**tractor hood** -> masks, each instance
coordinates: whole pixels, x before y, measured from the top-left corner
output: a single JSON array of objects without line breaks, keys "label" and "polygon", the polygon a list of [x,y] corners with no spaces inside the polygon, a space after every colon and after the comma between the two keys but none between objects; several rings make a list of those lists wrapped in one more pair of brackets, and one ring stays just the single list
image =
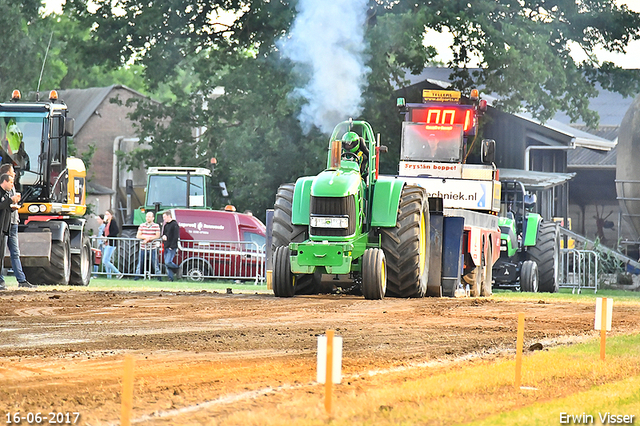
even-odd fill
[{"label": "tractor hood", "polygon": [[315,177],[311,187],[311,195],[315,197],[342,197],[357,194],[362,181],[361,175],[357,169],[341,167],[339,170],[325,170]]}]

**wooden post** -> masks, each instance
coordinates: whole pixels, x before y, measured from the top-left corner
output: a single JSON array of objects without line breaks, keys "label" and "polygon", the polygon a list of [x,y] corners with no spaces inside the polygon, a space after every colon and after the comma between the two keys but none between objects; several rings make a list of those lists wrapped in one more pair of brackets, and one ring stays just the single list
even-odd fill
[{"label": "wooden post", "polygon": [[133,382],[134,360],[131,355],[126,355],[124,361],[124,369],[123,382],[122,397],[121,420],[121,426],[130,426],[130,422],[133,402]]},{"label": "wooden post", "polygon": [[600,322],[601,320],[600,339],[600,357],[603,362],[605,360],[606,346],[607,312],[607,298],[603,296],[602,301],[601,315]]},{"label": "wooden post", "polygon": [[517,342],[516,355],[515,389],[519,391],[521,384],[521,373],[523,350],[524,321],[524,313],[519,313],[518,316]]},{"label": "wooden post", "polygon": [[333,365],[333,354],[334,334],[334,330],[327,330],[326,333],[327,340],[326,363],[325,393],[325,408],[327,413],[331,415],[332,407],[332,399]]}]

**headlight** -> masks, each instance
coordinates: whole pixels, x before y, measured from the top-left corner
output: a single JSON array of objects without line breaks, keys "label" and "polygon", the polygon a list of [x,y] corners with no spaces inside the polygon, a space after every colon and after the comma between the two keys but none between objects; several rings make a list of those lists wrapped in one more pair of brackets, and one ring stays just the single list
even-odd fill
[{"label": "headlight", "polygon": [[349,217],[327,217],[311,216],[310,219],[310,226],[318,228],[342,228],[347,229],[349,226]]},{"label": "headlight", "polygon": [[39,211],[39,206],[34,204],[32,204],[28,206],[28,211],[31,213],[38,213]]},{"label": "headlight", "polygon": [[47,209],[46,205],[40,205],[39,208],[40,212],[46,212],[46,208]]}]

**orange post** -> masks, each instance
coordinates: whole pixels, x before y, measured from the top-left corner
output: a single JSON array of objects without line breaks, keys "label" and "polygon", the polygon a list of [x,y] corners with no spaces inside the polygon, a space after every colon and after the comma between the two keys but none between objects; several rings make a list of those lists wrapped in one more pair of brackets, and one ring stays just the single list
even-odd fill
[{"label": "orange post", "polygon": [[606,336],[607,314],[607,298],[603,296],[602,301],[601,315],[600,344],[600,357],[603,362],[605,360],[606,346]]},{"label": "orange post", "polygon": [[334,332],[333,330],[327,330],[326,333],[327,340],[326,363],[325,393],[325,408],[327,413],[330,414],[332,410],[332,392],[333,370],[333,354]]},{"label": "orange post", "polygon": [[520,390],[521,380],[521,373],[523,350],[524,322],[524,313],[519,313],[518,316],[517,342],[516,353],[516,361],[515,382],[515,386],[516,390]]},{"label": "orange post", "polygon": [[130,422],[133,402],[133,380],[134,360],[131,355],[126,355],[124,361],[124,368],[123,383],[122,398],[121,421],[121,426],[130,426]]}]

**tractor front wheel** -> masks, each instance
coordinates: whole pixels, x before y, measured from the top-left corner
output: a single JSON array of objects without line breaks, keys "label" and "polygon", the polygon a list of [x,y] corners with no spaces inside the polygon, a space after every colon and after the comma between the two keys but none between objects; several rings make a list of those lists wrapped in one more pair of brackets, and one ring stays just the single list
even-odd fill
[{"label": "tractor front wheel", "polygon": [[23,270],[29,282],[39,285],[68,285],[71,273],[70,237],[68,229],[64,229],[62,241],[52,241],[51,245],[50,264],[45,267],[23,267]]},{"label": "tractor front wheel", "polygon": [[531,292],[535,293],[538,292],[538,267],[535,261],[528,260],[528,261],[523,262],[521,270],[520,279],[520,286],[522,292]]},{"label": "tractor front wheel", "polygon": [[291,273],[290,256],[290,250],[288,246],[281,246],[276,248],[273,257],[273,289],[276,297],[293,297],[295,290],[295,276]]},{"label": "tractor front wheel", "polygon": [[536,245],[527,248],[527,258],[536,262],[538,267],[539,279],[538,287],[539,291],[553,293],[557,292],[559,287],[558,276],[559,263],[560,241],[558,225],[553,222],[544,222],[539,227]]},{"label": "tractor front wheel", "polygon": [[[292,224],[292,214],[293,198],[295,186],[293,183],[285,183],[280,186],[277,191],[274,207],[272,236],[273,234],[272,251],[275,260],[275,252],[278,247],[284,246],[288,247],[291,242],[304,242],[308,237],[308,226],[298,225]],[[313,274],[299,274],[295,277],[296,283],[295,294],[318,294],[321,290],[321,285],[322,273],[315,273]]]},{"label": "tractor front wheel", "polygon": [[385,256],[383,250],[376,248],[373,248],[365,250],[362,261],[362,291],[365,299],[374,300],[379,300],[384,298],[387,285]]}]

